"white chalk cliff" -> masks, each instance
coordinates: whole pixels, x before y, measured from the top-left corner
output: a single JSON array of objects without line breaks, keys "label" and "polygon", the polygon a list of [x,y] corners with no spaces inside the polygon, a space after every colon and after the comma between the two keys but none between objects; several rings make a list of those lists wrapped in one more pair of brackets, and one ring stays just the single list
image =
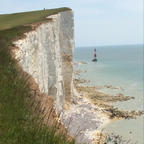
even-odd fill
[{"label": "white chalk cliff", "polygon": [[69,103],[73,94],[73,68],[72,64],[73,60],[74,42],[74,26],[73,13],[70,9],[69,11],[60,12],[57,14],[47,17],[48,21],[40,24],[33,30],[29,32],[24,34],[25,36],[24,38],[14,42],[14,44],[19,48],[15,52],[15,57],[19,62],[25,72],[29,73],[34,79],[39,86],[41,92],[49,95],[54,97],[55,103],[55,107],[57,112],[61,112],[67,101]]},{"label": "white chalk cliff", "polygon": [[[19,61],[19,63],[25,72],[26,72],[32,76],[39,87],[40,91],[48,96],[54,96],[55,108],[57,113],[61,113],[61,120],[67,129],[71,136],[75,137],[77,143],[96,143],[94,142],[96,130],[99,130],[103,124],[107,119],[101,115],[100,111],[102,111],[97,107],[93,106],[88,100],[82,97],[77,94],[73,84],[73,63],[74,41],[74,25],[73,14],[72,10],[67,10],[69,11],[60,12],[57,14],[47,17],[47,21],[41,23],[36,26],[32,31],[25,33],[23,38],[16,41],[14,43],[17,48],[14,51],[15,58]],[[77,102],[77,104],[71,103],[71,100],[74,98]],[[66,105],[70,105],[69,109],[64,109]],[[74,93],[78,96],[73,97]]]}]

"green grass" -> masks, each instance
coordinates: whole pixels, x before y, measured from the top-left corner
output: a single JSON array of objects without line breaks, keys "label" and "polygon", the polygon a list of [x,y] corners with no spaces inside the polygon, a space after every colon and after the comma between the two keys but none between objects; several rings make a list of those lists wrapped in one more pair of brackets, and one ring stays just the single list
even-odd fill
[{"label": "green grass", "polygon": [[22,36],[24,32],[30,31],[32,27],[23,25],[33,23],[35,22],[44,21],[46,16],[57,13],[63,11],[68,10],[68,8],[62,8],[60,9],[46,10],[41,11],[21,13],[5,15],[0,15],[0,144],[74,144],[74,142],[69,142],[64,135],[60,135],[56,134],[57,129],[54,127],[50,127],[43,124],[39,121],[39,117],[35,115],[32,109],[30,101],[31,95],[30,89],[25,76],[21,74],[21,70],[18,66],[16,62],[11,55],[12,41]]},{"label": "green grass", "polygon": [[58,12],[70,10],[69,8],[59,8],[57,9],[46,10],[36,11],[28,12],[18,13],[10,14],[0,15],[0,30],[3,30],[15,27],[26,24],[34,23],[35,22],[39,22],[45,20],[45,17],[51,15],[58,13]]}]

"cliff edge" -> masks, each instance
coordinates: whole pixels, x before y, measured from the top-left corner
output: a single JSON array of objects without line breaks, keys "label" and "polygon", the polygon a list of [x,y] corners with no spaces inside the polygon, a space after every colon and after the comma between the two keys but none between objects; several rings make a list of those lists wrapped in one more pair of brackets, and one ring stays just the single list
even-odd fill
[{"label": "cliff edge", "polygon": [[73,14],[72,10],[67,10],[69,11],[60,12],[56,14],[47,17],[47,21],[34,25],[33,25],[33,30],[24,34],[24,38],[14,41],[14,45],[18,48],[13,50],[16,59],[18,60],[24,71],[31,75],[35,81],[38,85],[41,92],[50,96],[54,96],[55,107],[58,114],[62,111],[66,104],[70,103],[71,98],[73,95],[73,67],[72,63],[73,63],[74,40],[74,25]]},{"label": "cliff edge", "polygon": [[[41,111],[46,110],[43,115],[45,115],[45,118],[49,117],[49,106],[48,102],[50,97],[54,97],[54,107],[56,112],[59,116],[61,122],[67,130],[70,135],[75,139],[77,143],[96,143],[98,137],[97,132],[101,130],[102,125],[103,125],[109,120],[102,113],[102,111],[99,107],[95,106],[88,100],[84,94],[78,93],[74,87],[73,57],[74,53],[74,20],[73,11],[69,9],[69,10],[59,12],[46,17],[46,20],[41,22],[31,24],[32,30],[24,33],[23,37],[14,41],[13,43],[15,47],[12,52],[14,57],[22,68],[24,72],[30,75],[36,84],[38,89],[41,94],[38,98],[42,106],[40,108]],[[33,96],[36,97],[36,95]]]}]

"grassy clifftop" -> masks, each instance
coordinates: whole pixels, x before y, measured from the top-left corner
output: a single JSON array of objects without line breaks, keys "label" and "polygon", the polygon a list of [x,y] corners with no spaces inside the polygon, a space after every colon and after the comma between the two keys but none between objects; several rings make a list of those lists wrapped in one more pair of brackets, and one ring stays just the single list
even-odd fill
[{"label": "grassy clifftop", "polygon": [[65,136],[56,134],[57,133],[55,128],[51,128],[48,126],[44,125],[40,122],[38,117],[36,117],[30,104],[31,91],[28,84],[27,79],[22,73],[17,64],[15,60],[11,55],[11,49],[13,46],[12,41],[23,35],[24,32],[31,30],[31,27],[25,25],[45,20],[45,17],[59,12],[69,10],[68,8],[59,8],[61,9],[44,10],[40,11],[20,13],[12,14],[0,15],[0,144],[70,144],[74,143],[67,140]]},{"label": "grassy clifftop", "polygon": [[42,10],[38,11],[24,12],[20,13],[8,14],[0,15],[0,30],[10,29],[11,28],[19,26],[26,24],[30,24],[35,22],[39,22],[45,20],[45,17],[64,11],[70,10],[70,8],[58,8],[58,9]]}]

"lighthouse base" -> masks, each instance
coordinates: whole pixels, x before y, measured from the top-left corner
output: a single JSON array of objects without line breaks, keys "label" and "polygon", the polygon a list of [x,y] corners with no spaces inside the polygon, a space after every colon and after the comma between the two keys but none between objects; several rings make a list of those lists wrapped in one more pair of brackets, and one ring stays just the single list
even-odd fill
[{"label": "lighthouse base", "polygon": [[97,59],[95,58],[91,61],[96,62],[97,62]]}]

